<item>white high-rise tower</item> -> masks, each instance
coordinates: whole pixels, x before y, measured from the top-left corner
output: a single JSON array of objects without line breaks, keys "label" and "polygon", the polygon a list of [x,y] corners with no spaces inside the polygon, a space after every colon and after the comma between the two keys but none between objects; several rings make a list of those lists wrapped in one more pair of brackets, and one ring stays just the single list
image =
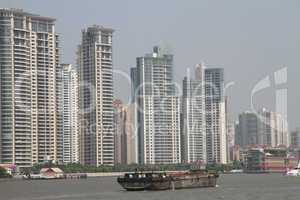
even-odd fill
[{"label": "white high-rise tower", "polygon": [[202,162],[206,163],[206,136],[205,105],[205,98],[204,81],[202,65],[197,65],[195,72],[195,78],[185,77],[183,81],[182,113],[181,125],[182,129],[182,152],[183,162],[189,162],[187,163],[196,162]]},{"label": "white high-rise tower", "polygon": [[178,163],[181,161],[180,142],[180,99],[175,94],[175,89],[173,79],[173,56],[168,54],[161,54],[158,47],[154,47],[154,50],[152,54],[147,54],[143,57],[137,57],[137,67],[132,69],[131,73],[133,84],[133,97],[137,104],[138,145],[139,162],[145,164],[159,164]]},{"label": "white high-rise tower", "polygon": [[57,106],[57,86],[60,82],[59,77],[60,70],[59,59],[59,41],[58,36],[55,31],[55,19],[24,12],[18,9],[0,9],[0,106],[0,163],[12,163],[22,167],[26,167],[48,160],[57,160],[57,134],[58,128],[57,123],[60,116]]},{"label": "white high-rise tower", "polygon": [[79,135],[78,106],[78,74],[76,69],[70,64],[62,64],[62,79],[61,104],[61,109],[63,114],[62,121],[62,129],[59,136],[60,140],[59,146],[60,146],[59,150],[59,154],[61,158],[61,162],[66,163],[75,163],[79,162]]}]

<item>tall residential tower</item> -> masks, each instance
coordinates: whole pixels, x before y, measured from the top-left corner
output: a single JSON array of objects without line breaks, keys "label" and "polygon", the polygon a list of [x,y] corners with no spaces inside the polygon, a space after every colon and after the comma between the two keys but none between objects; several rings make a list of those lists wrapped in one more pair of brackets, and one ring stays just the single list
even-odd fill
[{"label": "tall residential tower", "polygon": [[226,122],[227,124],[226,115],[225,99],[224,92],[224,69],[220,68],[205,68],[204,71],[205,93],[205,105],[206,135],[207,157],[207,163],[227,163],[227,135],[226,131],[227,129]]},{"label": "tall residential tower", "polygon": [[57,119],[58,115],[57,104],[57,91],[58,74],[60,73],[59,56],[59,43],[58,36],[55,31],[55,19],[32,14],[16,9],[0,9],[0,106],[0,163],[14,163],[21,167],[27,167],[37,163],[49,160],[57,160]]},{"label": "tall residential tower", "polygon": [[211,163],[227,163],[227,128],[225,100],[223,88],[224,86],[224,76],[222,68],[207,68],[202,64],[197,64],[195,71],[195,78],[185,77],[183,81],[182,116],[181,122],[182,126],[182,154],[184,162]]},{"label": "tall residential tower", "polygon": [[113,165],[114,161],[114,151],[113,100],[113,76],[112,53],[112,38],[113,30],[109,28],[105,28],[101,26],[95,25],[82,31],[82,41],[79,47],[78,57],[79,67],[79,106],[80,118],[81,152],[80,159],[82,164],[98,166],[102,164]]},{"label": "tall residential tower", "polygon": [[182,111],[181,127],[182,129],[182,157],[183,162],[202,162],[206,163],[206,131],[205,127],[206,123],[205,118],[205,92],[204,87],[203,72],[202,65],[197,65],[195,72],[195,78],[188,77],[188,76],[184,78],[183,83]]},{"label": "tall residential tower", "polygon": [[60,162],[67,163],[79,163],[79,135],[78,112],[78,74],[76,69],[70,64],[62,64],[62,71],[61,104],[61,109],[63,114],[62,117],[62,127],[61,134],[59,134],[60,141],[58,147],[59,145],[59,154],[61,158]]},{"label": "tall residential tower", "polygon": [[255,112],[249,112],[249,111],[239,114],[239,122],[237,126],[236,135],[236,144],[240,145],[242,148],[246,148],[250,146],[254,146],[261,145],[265,146],[274,147],[282,146],[289,147],[290,143],[290,136],[288,132],[288,125],[285,118],[280,113],[268,111],[267,109],[263,108]]},{"label": "tall residential tower", "polygon": [[173,55],[161,53],[158,47],[154,47],[153,53],[137,58],[137,67],[133,70],[131,70],[134,91],[133,93],[133,97],[137,104],[138,145],[139,162],[145,164],[160,164],[177,163],[181,162],[180,141],[180,99],[175,94],[175,88],[173,80]]},{"label": "tall residential tower", "polygon": [[115,114],[114,122],[115,128],[115,164],[130,164],[137,163],[137,151],[136,153],[137,145],[137,134],[135,120],[135,106],[134,104],[130,104],[124,105],[122,101],[118,99],[117,98],[114,102]]}]

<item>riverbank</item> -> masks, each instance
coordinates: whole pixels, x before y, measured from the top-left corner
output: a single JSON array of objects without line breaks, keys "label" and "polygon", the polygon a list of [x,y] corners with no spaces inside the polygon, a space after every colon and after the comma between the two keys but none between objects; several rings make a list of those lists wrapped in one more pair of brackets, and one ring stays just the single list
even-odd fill
[{"label": "riverbank", "polygon": [[[85,174],[87,175],[87,178],[102,177],[117,177],[122,176],[126,173],[132,173],[130,172],[98,172],[96,173],[68,173],[64,174],[68,177],[69,176],[73,176]],[[4,181],[24,180],[23,179],[21,175],[10,178],[0,178],[0,181],[6,182]],[[163,172],[169,173],[184,172],[182,171],[165,171]],[[73,179],[71,178],[66,178],[69,179]],[[75,177],[74,179],[76,179]]]},{"label": "riverbank", "polygon": [[[87,176],[87,178],[100,177],[116,177],[121,176],[125,173],[127,172],[102,172],[100,173],[85,173]],[[22,176],[14,176],[16,177],[8,178],[0,178],[0,182],[14,181],[19,180],[23,180]],[[77,174],[76,173],[72,173],[73,176]],[[77,179],[75,178],[66,178],[69,179]],[[84,173],[78,173],[78,175],[82,174]],[[66,174],[67,176],[70,174]]]},{"label": "riverbank", "polygon": [[87,177],[116,177],[121,176],[125,173],[127,172],[99,172],[97,173],[86,173],[87,175]]},{"label": "riverbank", "polygon": [[[104,177],[117,177],[122,176],[126,173],[132,173],[130,172],[98,172],[94,173],[85,173],[87,176],[87,178]],[[223,174],[229,175],[242,174],[256,175],[263,174],[272,174],[274,173],[270,172],[265,173],[267,172],[261,173],[263,172],[259,172],[253,173],[255,172],[249,173],[250,172],[236,173],[232,173],[226,172],[228,173],[220,173]],[[0,181],[3,182],[7,181],[22,180],[22,176],[17,176],[19,177],[7,178],[0,178]],[[174,173],[183,172],[183,170],[181,171],[165,171],[163,172],[170,173]],[[71,173],[73,175],[80,174],[84,174],[82,173]],[[276,173],[273,174],[283,174],[282,173]],[[69,173],[66,173],[67,176]]]},{"label": "riverbank", "polygon": [[[122,176],[126,173],[133,173],[131,172],[99,172],[97,173],[86,173],[87,175],[87,177],[115,177]],[[180,171],[158,171],[161,172],[172,173],[185,172],[182,170]]]}]

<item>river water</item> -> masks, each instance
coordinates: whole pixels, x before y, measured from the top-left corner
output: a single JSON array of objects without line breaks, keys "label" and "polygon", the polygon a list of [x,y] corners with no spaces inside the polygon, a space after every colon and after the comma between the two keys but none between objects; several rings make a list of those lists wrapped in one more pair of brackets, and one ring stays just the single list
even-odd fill
[{"label": "river water", "polygon": [[124,191],[118,184],[115,177],[107,177],[91,178],[80,180],[43,180],[25,181],[21,180],[13,181],[0,181],[0,200],[195,200],[264,200],[300,200],[300,177],[286,177],[280,174],[237,174],[233,175],[221,175],[218,181],[218,187],[214,188],[208,188],[188,189],[172,191],[152,191],[130,192]]}]

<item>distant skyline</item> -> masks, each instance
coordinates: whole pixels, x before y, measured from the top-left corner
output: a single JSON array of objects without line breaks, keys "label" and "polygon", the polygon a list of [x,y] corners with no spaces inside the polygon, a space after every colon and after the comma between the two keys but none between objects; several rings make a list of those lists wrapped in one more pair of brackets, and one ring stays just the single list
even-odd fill
[{"label": "distant skyline", "polygon": [[[175,79],[180,85],[188,67],[192,68],[198,63],[203,62],[209,66],[223,67],[225,71],[225,83],[232,82],[236,83],[226,92],[230,99],[230,110],[236,119],[237,114],[246,110],[250,110],[251,90],[258,81],[270,75],[271,87],[257,93],[254,99],[256,108],[265,107],[274,111],[276,89],[288,88],[288,118],[290,130],[300,125],[300,120],[298,116],[299,109],[300,93],[298,89],[300,69],[298,68],[300,47],[300,29],[298,25],[300,17],[299,9],[300,3],[295,0],[287,1],[273,0],[235,1],[231,0],[227,1],[176,1],[172,0],[160,1],[156,0],[150,1],[136,0],[82,1],[53,0],[49,1],[28,0],[24,1],[18,0],[1,0],[0,7],[13,8],[20,8],[33,13],[56,18],[56,32],[60,33],[61,62],[75,64],[77,46],[80,42],[81,30],[93,24],[98,24],[115,29],[114,38],[114,69],[120,70],[129,74],[129,69],[136,65],[136,57],[143,56],[143,52],[149,52],[154,45],[159,45],[174,54],[175,70]],[[115,73],[115,96],[122,99],[126,102],[130,95],[130,86],[124,77]],[[273,73],[283,67],[287,67],[288,73],[287,83],[275,85]]]}]

